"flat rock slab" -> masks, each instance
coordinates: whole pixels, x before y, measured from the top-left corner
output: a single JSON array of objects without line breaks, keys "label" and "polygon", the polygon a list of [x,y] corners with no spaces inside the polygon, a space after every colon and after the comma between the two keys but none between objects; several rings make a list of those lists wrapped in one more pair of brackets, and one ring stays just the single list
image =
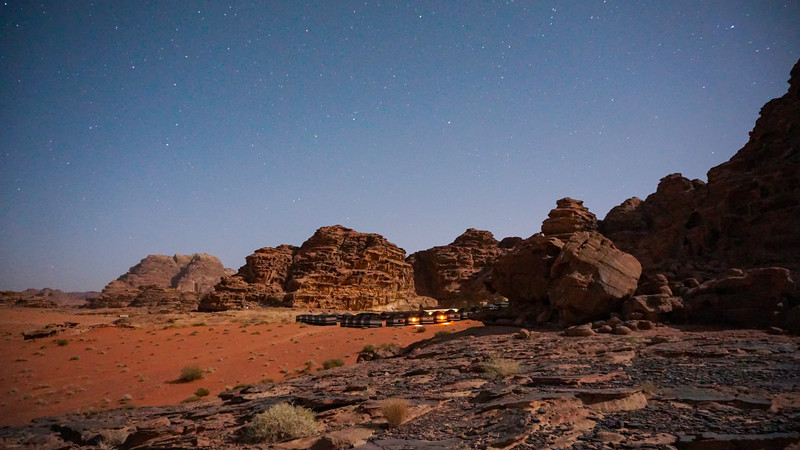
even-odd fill
[{"label": "flat rock slab", "polygon": [[743,435],[704,433],[699,436],[682,436],[674,445],[680,450],[756,450],[783,449],[792,444],[800,444],[800,433],[779,433],[752,435]]},{"label": "flat rock slab", "polygon": [[772,401],[768,398],[745,395],[738,395],[726,393],[713,389],[703,389],[690,387],[688,388],[674,388],[662,390],[657,397],[659,400],[676,401],[683,403],[692,404],[714,403],[727,405],[742,409],[752,409],[769,410],[772,406]]}]

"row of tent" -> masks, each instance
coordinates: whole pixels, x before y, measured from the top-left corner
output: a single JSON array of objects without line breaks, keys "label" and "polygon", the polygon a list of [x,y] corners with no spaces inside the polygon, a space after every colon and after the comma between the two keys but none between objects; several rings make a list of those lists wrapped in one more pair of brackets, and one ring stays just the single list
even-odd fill
[{"label": "row of tent", "polygon": [[[343,327],[360,328],[373,328],[385,326],[390,327],[412,325],[421,325],[447,323],[467,319],[479,311],[480,307],[457,309],[439,309],[408,312],[361,313],[354,315],[349,313],[339,314],[301,314],[296,317],[296,322],[324,326],[334,326],[338,324]],[[486,309],[497,309],[508,306],[507,303],[489,305]]]}]

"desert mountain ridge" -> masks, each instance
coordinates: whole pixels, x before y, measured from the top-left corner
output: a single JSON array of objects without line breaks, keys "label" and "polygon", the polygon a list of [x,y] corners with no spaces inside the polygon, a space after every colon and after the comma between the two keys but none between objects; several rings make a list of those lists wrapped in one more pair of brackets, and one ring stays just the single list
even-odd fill
[{"label": "desert mountain ridge", "polygon": [[322,227],[300,246],[286,245],[257,249],[237,272],[224,268],[217,257],[204,254],[148,257],[106,286],[98,297],[87,299],[89,307],[149,306],[210,311],[267,306],[293,306],[357,310],[414,308],[436,303],[456,307],[509,299],[517,319],[529,324],[555,322],[565,325],[606,317],[609,313],[643,315],[658,321],[666,318],[725,322],[734,324],[785,325],[798,298],[796,281],[800,276],[800,94],[800,63],[792,69],[788,93],[765,104],[746,145],[728,161],[708,170],[708,183],[674,174],[661,178],[656,191],[643,200],[633,197],[612,208],[601,221],[577,199],[559,199],[538,233],[526,239],[510,237],[497,242],[491,232],[469,228],[449,244],[405,255],[405,251],[378,234],[358,232],[339,225]]}]

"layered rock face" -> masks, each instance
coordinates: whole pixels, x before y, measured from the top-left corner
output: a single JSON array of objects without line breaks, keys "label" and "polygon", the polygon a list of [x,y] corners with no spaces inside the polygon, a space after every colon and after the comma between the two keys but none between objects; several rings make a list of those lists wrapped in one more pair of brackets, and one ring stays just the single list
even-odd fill
[{"label": "layered rock face", "polygon": [[450,307],[471,305],[502,299],[499,295],[487,289],[490,273],[488,267],[498,256],[505,253],[522,239],[507,238],[500,242],[495,239],[491,232],[470,228],[448,245],[435,247],[412,254],[405,260],[413,266],[415,285],[417,294],[436,298],[441,305]]},{"label": "layered rock face", "polygon": [[509,298],[513,309],[522,315],[535,317],[536,322],[546,322],[556,319],[562,324],[569,325],[606,317],[612,312],[621,309],[623,300],[635,292],[642,267],[635,257],[617,249],[611,241],[596,231],[597,221],[580,201],[567,198],[559,201],[542,226],[543,233],[535,235],[524,241],[512,251],[499,257],[492,265],[491,286],[499,293]]},{"label": "layered rock face", "polygon": [[231,269],[225,269],[217,257],[207,254],[177,255],[172,256],[162,255],[150,255],[143,259],[135,266],[131,267],[127,273],[108,284],[97,298],[89,301],[89,307],[164,306],[173,306],[190,308],[196,306],[200,296],[212,290],[214,286],[224,276],[232,273]]},{"label": "layered rock face", "polygon": [[428,305],[436,302],[432,299],[417,296],[414,290],[414,279],[412,266],[404,260],[405,252],[379,235],[362,233],[338,225],[321,228],[299,248],[285,245],[274,248],[263,248],[246,258],[246,263],[235,276],[223,278],[212,293],[203,298],[199,310],[216,311],[260,305],[275,305],[354,310],[416,308],[421,304]]},{"label": "layered rock face", "polygon": [[557,207],[549,212],[548,217],[542,224],[542,234],[546,236],[563,236],[582,231],[593,231],[598,229],[598,222],[596,216],[583,206],[583,201],[574,199],[567,197],[557,201]]},{"label": "layered rock face", "polygon": [[[788,269],[790,278],[797,280],[800,275],[800,171],[800,61],[792,70],[788,94],[767,103],[762,109],[748,143],[727,162],[708,171],[708,183],[687,179],[678,174],[672,174],[662,179],[656,191],[644,200],[633,198],[612,209],[600,225],[600,230],[621,249],[634,255],[640,260],[647,274],[663,273],[677,294],[682,295],[699,284],[716,279],[723,280],[730,269],[781,267]],[[782,307],[788,308],[797,303],[797,292],[785,292],[786,287],[774,277],[763,282],[775,282],[772,293],[766,297],[788,296]],[[723,321],[737,321],[736,305],[720,300],[716,316]],[[753,323],[764,323],[768,317],[753,317]],[[769,308],[763,308],[760,313],[768,315]]]}]

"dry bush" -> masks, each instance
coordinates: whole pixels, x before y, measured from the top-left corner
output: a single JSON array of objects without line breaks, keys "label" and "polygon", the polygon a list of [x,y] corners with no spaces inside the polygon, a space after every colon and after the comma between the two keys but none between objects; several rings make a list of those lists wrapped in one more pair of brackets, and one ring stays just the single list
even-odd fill
[{"label": "dry bush", "polygon": [[501,378],[510,375],[517,374],[519,371],[519,363],[513,360],[511,360],[495,355],[493,355],[483,366],[484,373],[494,378]]},{"label": "dry bush", "polygon": [[245,437],[249,440],[255,442],[278,442],[289,439],[295,439],[315,434],[319,428],[313,412],[305,408],[284,403],[280,403],[255,416],[245,430]]},{"label": "dry bush", "polygon": [[207,388],[201,387],[194,392],[194,396],[201,397],[207,396],[211,393],[210,392]]},{"label": "dry bush", "polygon": [[178,379],[179,382],[185,383],[197,380],[202,379],[204,375],[204,371],[195,365],[191,366],[185,366],[182,370],[180,375]]},{"label": "dry bush", "polygon": [[121,447],[127,439],[129,432],[125,429],[110,429],[101,433],[101,439],[98,445],[98,448],[103,449],[116,449]]},{"label": "dry bush", "polygon": [[337,359],[329,359],[324,361],[323,364],[323,368],[326,370],[337,367],[340,367],[344,365],[344,361],[339,358],[335,358]]},{"label": "dry bush", "polygon": [[399,398],[391,398],[383,401],[381,405],[381,411],[386,419],[390,428],[395,428],[401,425],[408,415],[409,409],[409,403],[407,400]]}]

